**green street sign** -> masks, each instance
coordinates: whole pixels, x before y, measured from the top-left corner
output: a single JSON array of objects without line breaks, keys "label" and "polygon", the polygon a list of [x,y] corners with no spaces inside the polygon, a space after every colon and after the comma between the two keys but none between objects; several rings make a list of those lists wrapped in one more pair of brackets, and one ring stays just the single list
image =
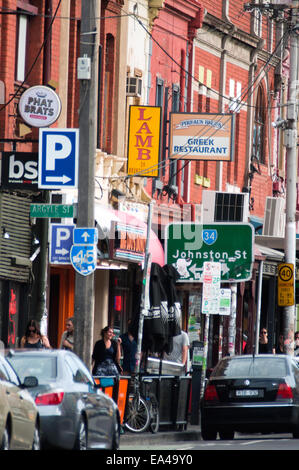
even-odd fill
[{"label": "green street sign", "polygon": [[35,218],[74,218],[74,209],[73,205],[61,204],[44,204],[30,204],[30,217]]},{"label": "green street sign", "polygon": [[170,224],[166,227],[165,238],[165,262],[175,266],[180,275],[179,282],[202,282],[203,264],[206,261],[221,262],[221,282],[241,282],[251,279],[252,273],[252,265],[254,261],[254,254],[253,250],[254,234],[252,225],[248,223],[224,223],[202,224],[191,222],[189,223],[178,223]]}]

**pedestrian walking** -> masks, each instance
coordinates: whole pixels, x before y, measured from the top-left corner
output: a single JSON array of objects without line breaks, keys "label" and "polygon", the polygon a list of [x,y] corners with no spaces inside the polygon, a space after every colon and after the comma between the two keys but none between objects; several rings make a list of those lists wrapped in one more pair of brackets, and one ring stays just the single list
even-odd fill
[{"label": "pedestrian walking", "polygon": [[101,332],[102,339],[96,342],[94,348],[92,356],[93,366],[92,370],[92,374],[96,376],[118,376],[122,370],[120,366],[120,359],[121,355],[120,346],[120,341],[113,340],[114,333],[112,327],[106,326]]},{"label": "pedestrian walking", "polygon": [[21,348],[31,348],[40,349],[45,348],[50,349],[51,347],[48,339],[47,336],[41,334],[40,330],[39,325],[35,320],[30,320],[27,325],[26,329],[25,334],[21,339],[21,340],[20,344]]},{"label": "pedestrian walking", "polygon": [[122,363],[123,375],[130,375],[134,374],[136,365],[137,343],[133,335],[131,324],[131,319],[128,323],[128,331],[120,336],[120,343],[122,348],[123,354],[123,359]]},{"label": "pedestrian walking", "polygon": [[266,354],[271,353],[269,346],[268,339],[268,333],[266,328],[262,328],[261,331],[259,339],[259,353],[262,354]]},{"label": "pedestrian walking", "polygon": [[172,338],[173,342],[173,346],[172,350],[170,354],[165,354],[164,357],[167,360],[182,364],[187,365],[188,358],[189,344],[190,346],[189,338],[187,334],[187,333],[182,330],[181,329],[181,334],[177,335]]},{"label": "pedestrian walking", "polygon": [[60,343],[60,349],[71,350],[72,352],[74,345],[74,330],[73,317],[71,317],[67,319],[66,324],[66,330],[63,332]]}]

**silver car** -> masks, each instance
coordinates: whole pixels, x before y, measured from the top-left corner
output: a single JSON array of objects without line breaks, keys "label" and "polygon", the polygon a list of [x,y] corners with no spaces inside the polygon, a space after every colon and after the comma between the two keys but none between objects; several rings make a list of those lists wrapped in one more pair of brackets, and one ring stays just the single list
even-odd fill
[{"label": "silver car", "polygon": [[41,448],[53,447],[65,449],[75,449],[79,450],[99,448],[106,449],[118,449],[120,439],[120,417],[118,407],[112,399],[100,391],[93,378],[84,364],[75,354],[69,351],[59,350],[19,350],[8,352],[6,356],[21,378],[32,375],[38,379],[38,386],[30,389],[38,409],[40,417],[41,437]]},{"label": "silver car", "polygon": [[0,353],[0,450],[16,449],[29,450],[40,450],[39,416],[37,408],[32,397],[26,388],[37,383],[36,379],[29,377],[24,378],[21,383],[18,376],[10,365]]}]

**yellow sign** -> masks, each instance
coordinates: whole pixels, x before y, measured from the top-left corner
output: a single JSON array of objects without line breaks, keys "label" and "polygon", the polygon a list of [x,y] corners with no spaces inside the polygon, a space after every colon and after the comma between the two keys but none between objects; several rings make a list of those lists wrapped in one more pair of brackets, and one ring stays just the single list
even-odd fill
[{"label": "yellow sign", "polygon": [[158,168],[160,149],[161,115],[161,107],[145,106],[139,106],[135,105],[130,107],[129,116],[129,131],[128,154],[128,175],[142,174],[141,176],[150,177],[158,177]]},{"label": "yellow sign", "polygon": [[294,265],[289,263],[283,263],[278,265],[278,306],[290,306],[294,305]]},{"label": "yellow sign", "polygon": [[170,113],[170,159],[177,159],[198,160],[219,161],[232,161],[234,150],[233,140],[234,122],[234,116],[232,113],[226,114],[196,113]]}]

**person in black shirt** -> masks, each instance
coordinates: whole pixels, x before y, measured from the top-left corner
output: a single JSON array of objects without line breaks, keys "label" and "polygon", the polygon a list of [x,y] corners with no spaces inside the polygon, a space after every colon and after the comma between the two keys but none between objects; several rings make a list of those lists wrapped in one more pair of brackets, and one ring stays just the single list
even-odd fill
[{"label": "person in black shirt", "polygon": [[271,353],[268,341],[268,333],[266,328],[262,328],[261,331],[259,339],[259,353],[262,354],[267,354]]}]

